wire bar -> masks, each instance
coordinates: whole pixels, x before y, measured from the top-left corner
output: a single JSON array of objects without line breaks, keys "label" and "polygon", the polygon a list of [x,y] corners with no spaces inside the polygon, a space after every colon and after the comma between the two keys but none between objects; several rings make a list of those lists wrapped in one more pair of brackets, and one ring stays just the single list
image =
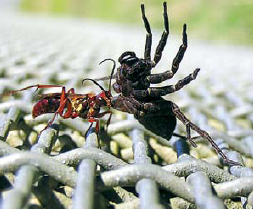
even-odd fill
[{"label": "wire bar", "polygon": [[[95,176],[96,168],[96,164],[94,160],[89,159],[86,159],[82,160],[78,168],[78,175],[73,202],[73,208],[76,209],[92,209],[94,206]],[[86,139],[86,142],[83,149],[87,149],[98,146],[98,142],[97,135],[93,129],[93,131],[89,130],[88,131]]]},{"label": "wire bar", "polygon": [[[148,178],[145,178],[141,180],[136,184],[136,190],[139,194],[140,202],[140,208],[144,209],[149,207],[154,208],[163,208],[162,206],[159,202],[159,193],[157,185],[155,181]],[[148,147],[147,143],[144,139],[144,135],[143,131],[140,131],[136,129],[132,131],[133,146],[134,154],[134,158],[135,164],[142,165],[147,165],[151,164],[151,160],[148,156]]]},{"label": "wire bar", "polygon": [[218,198],[213,194],[212,189],[211,183],[209,179],[205,173],[201,172],[197,172],[188,176],[187,181],[191,186],[191,188],[193,191],[196,201],[196,205],[201,209],[210,209],[215,208],[224,209],[226,208],[224,204],[221,199]]}]

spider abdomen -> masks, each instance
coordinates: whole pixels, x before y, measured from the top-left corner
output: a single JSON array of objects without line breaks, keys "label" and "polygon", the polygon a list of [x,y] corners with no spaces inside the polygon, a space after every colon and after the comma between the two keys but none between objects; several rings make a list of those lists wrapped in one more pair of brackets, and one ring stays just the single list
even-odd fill
[{"label": "spider abdomen", "polygon": [[144,114],[140,115],[135,115],[135,118],[148,130],[154,133],[158,136],[162,137],[168,140],[170,140],[171,136],[172,136],[176,126],[176,118],[171,108],[173,104],[169,101],[168,101],[161,98],[158,100],[154,100],[151,102],[145,103],[145,107],[147,114],[145,114],[145,110],[144,109]]}]

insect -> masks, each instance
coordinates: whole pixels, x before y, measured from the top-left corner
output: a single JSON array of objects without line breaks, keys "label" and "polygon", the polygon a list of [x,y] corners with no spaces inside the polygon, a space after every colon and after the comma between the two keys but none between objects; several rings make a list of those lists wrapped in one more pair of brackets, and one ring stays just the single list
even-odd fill
[{"label": "insect", "polygon": [[100,112],[101,107],[108,107],[110,110],[112,97],[111,90],[111,82],[112,78],[115,68],[116,64],[114,60],[110,59],[104,59],[100,64],[106,60],[110,60],[114,62],[111,75],[108,92],[99,84],[95,80],[87,78],[82,80],[83,84],[86,81],[91,81],[101,89],[101,92],[97,95],[93,93],[81,94],[76,94],[74,88],[72,88],[66,91],[65,86],[57,85],[34,85],[28,86],[19,90],[11,91],[5,94],[9,95],[32,88],[36,87],[37,89],[58,87],[62,88],[61,93],[52,93],[40,95],[40,99],[34,106],[32,112],[32,116],[35,118],[43,114],[50,113],[54,113],[53,117],[44,128],[39,135],[51,125],[54,121],[57,115],[60,115],[63,119],[70,118],[74,119],[78,117],[86,119],[91,123],[89,130],[95,121],[96,124],[95,129],[97,134],[99,131],[99,118],[100,118],[107,114],[111,114],[110,115],[107,121],[107,126],[109,125],[112,114],[113,113],[109,110],[102,112]]},{"label": "insect", "polygon": [[164,1],[163,6],[164,31],[157,47],[156,48],[154,57],[151,61],[151,56],[152,34],[149,22],[145,15],[145,8],[143,3],[141,6],[142,17],[147,34],[144,54],[144,58],[138,58],[134,52],[130,51],[124,52],[118,59],[120,66],[117,70],[116,75],[116,81],[113,85],[114,90],[120,94],[112,99],[112,107],[121,111],[133,114],[138,121],[147,129],[160,136],[169,140],[172,136],[176,126],[176,118],[180,120],[186,127],[186,137],[195,148],[196,144],[191,136],[191,129],[197,132],[202,137],[208,140],[216,151],[221,155],[225,163],[234,164],[238,165],[238,163],[228,159],[219,147],[215,143],[208,133],[201,129],[187,118],[175,103],[164,99],[161,97],[179,90],[196,78],[200,70],[199,68],[195,69],[191,74],[180,80],[174,85],[170,85],[159,87],[151,87],[150,84],[157,84],[169,79],[172,78],[177,71],[186,51],[188,45],[187,43],[186,24],[183,25],[183,33],[182,44],[173,60],[171,69],[162,73],[152,74],[151,71],[159,62],[162,56],[162,53],[166,44],[169,33],[169,22],[167,12],[167,5]]}]

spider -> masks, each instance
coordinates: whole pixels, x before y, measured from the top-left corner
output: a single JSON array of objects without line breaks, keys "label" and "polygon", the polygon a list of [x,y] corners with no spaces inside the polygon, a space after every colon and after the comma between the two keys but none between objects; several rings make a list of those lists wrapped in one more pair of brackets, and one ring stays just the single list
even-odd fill
[{"label": "spider", "polygon": [[153,98],[157,98],[179,90],[190,82],[195,79],[200,69],[198,68],[191,74],[178,82],[176,85],[172,85],[161,87],[150,87],[150,84],[156,84],[169,79],[172,78],[177,71],[179,67],[181,61],[187,48],[187,38],[186,29],[188,25],[184,24],[183,29],[183,43],[180,47],[177,54],[174,59],[172,65],[171,70],[166,71],[162,73],[156,74],[151,74],[151,70],[156,66],[162,57],[162,53],[166,44],[169,33],[169,24],[167,12],[167,6],[166,2],[163,3],[164,11],[163,15],[164,19],[164,26],[165,28],[160,41],[157,47],[155,53],[154,58],[155,59],[151,60],[151,53],[152,35],[150,26],[148,21],[145,15],[145,11],[144,4],[141,5],[142,19],[143,19],[145,28],[147,32],[146,39],[144,58],[138,58],[134,52],[128,51],[124,52],[119,58],[118,60],[121,65],[117,70],[116,77],[116,81],[113,85],[114,90],[118,93],[120,93],[124,96],[128,96],[132,95],[138,99],[143,99],[148,97]]},{"label": "spider", "polygon": [[112,107],[121,111],[134,114],[134,116],[144,127],[157,135],[169,140],[174,135],[178,135],[173,133],[176,126],[176,119],[179,119],[186,127],[186,137],[195,148],[196,144],[191,136],[191,129],[197,132],[202,137],[208,140],[216,151],[220,154],[226,163],[238,165],[238,163],[228,159],[219,147],[215,143],[209,134],[190,121],[183,113],[175,103],[164,99],[161,97],[179,90],[196,78],[200,69],[196,69],[190,74],[181,80],[180,80],[174,85],[170,85],[159,87],[151,87],[150,84],[157,84],[172,78],[177,71],[187,48],[187,35],[186,33],[187,25],[183,24],[182,43],[174,59],[173,60],[171,69],[162,73],[152,74],[151,70],[158,64],[161,59],[164,48],[166,44],[169,33],[169,24],[167,12],[167,5],[164,1],[163,6],[164,31],[155,52],[153,60],[151,60],[151,56],[152,34],[149,22],[146,17],[144,4],[141,4],[141,9],[142,17],[147,34],[144,54],[144,58],[138,58],[134,52],[130,51],[124,52],[118,59],[120,66],[117,70],[116,75],[116,81],[113,85],[114,90],[118,93],[121,93],[117,96],[113,97],[112,103]]}]

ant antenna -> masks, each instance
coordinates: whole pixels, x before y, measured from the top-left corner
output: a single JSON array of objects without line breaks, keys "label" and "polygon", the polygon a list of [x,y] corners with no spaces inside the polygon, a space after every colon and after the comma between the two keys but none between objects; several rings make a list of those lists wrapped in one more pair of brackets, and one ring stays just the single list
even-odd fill
[{"label": "ant antenna", "polygon": [[113,67],[111,72],[109,84],[109,89],[108,87],[109,90],[107,91],[111,91],[111,83],[113,76],[116,65],[116,64],[115,60],[111,59],[112,58],[108,58],[103,60],[99,63],[99,65],[106,61],[108,61],[108,60],[113,62]]},{"label": "ant antenna", "polygon": [[84,83],[84,81],[88,80],[92,81],[95,85],[99,86],[102,91],[105,91],[103,87],[97,82],[93,79],[85,78],[87,79],[83,79],[82,82],[82,86]]},{"label": "ant antenna", "polygon": [[[112,58],[108,58],[103,60],[99,63],[99,65],[103,63],[104,62],[109,60],[113,62],[113,66],[112,71],[110,76],[109,89],[109,93],[111,90],[111,81],[113,77],[114,71],[116,67],[116,63],[115,60],[111,59]],[[96,80],[87,78],[82,80],[82,86],[84,82],[84,81],[88,80],[92,81],[95,85],[99,86],[102,91],[106,91],[104,89]]]}]

